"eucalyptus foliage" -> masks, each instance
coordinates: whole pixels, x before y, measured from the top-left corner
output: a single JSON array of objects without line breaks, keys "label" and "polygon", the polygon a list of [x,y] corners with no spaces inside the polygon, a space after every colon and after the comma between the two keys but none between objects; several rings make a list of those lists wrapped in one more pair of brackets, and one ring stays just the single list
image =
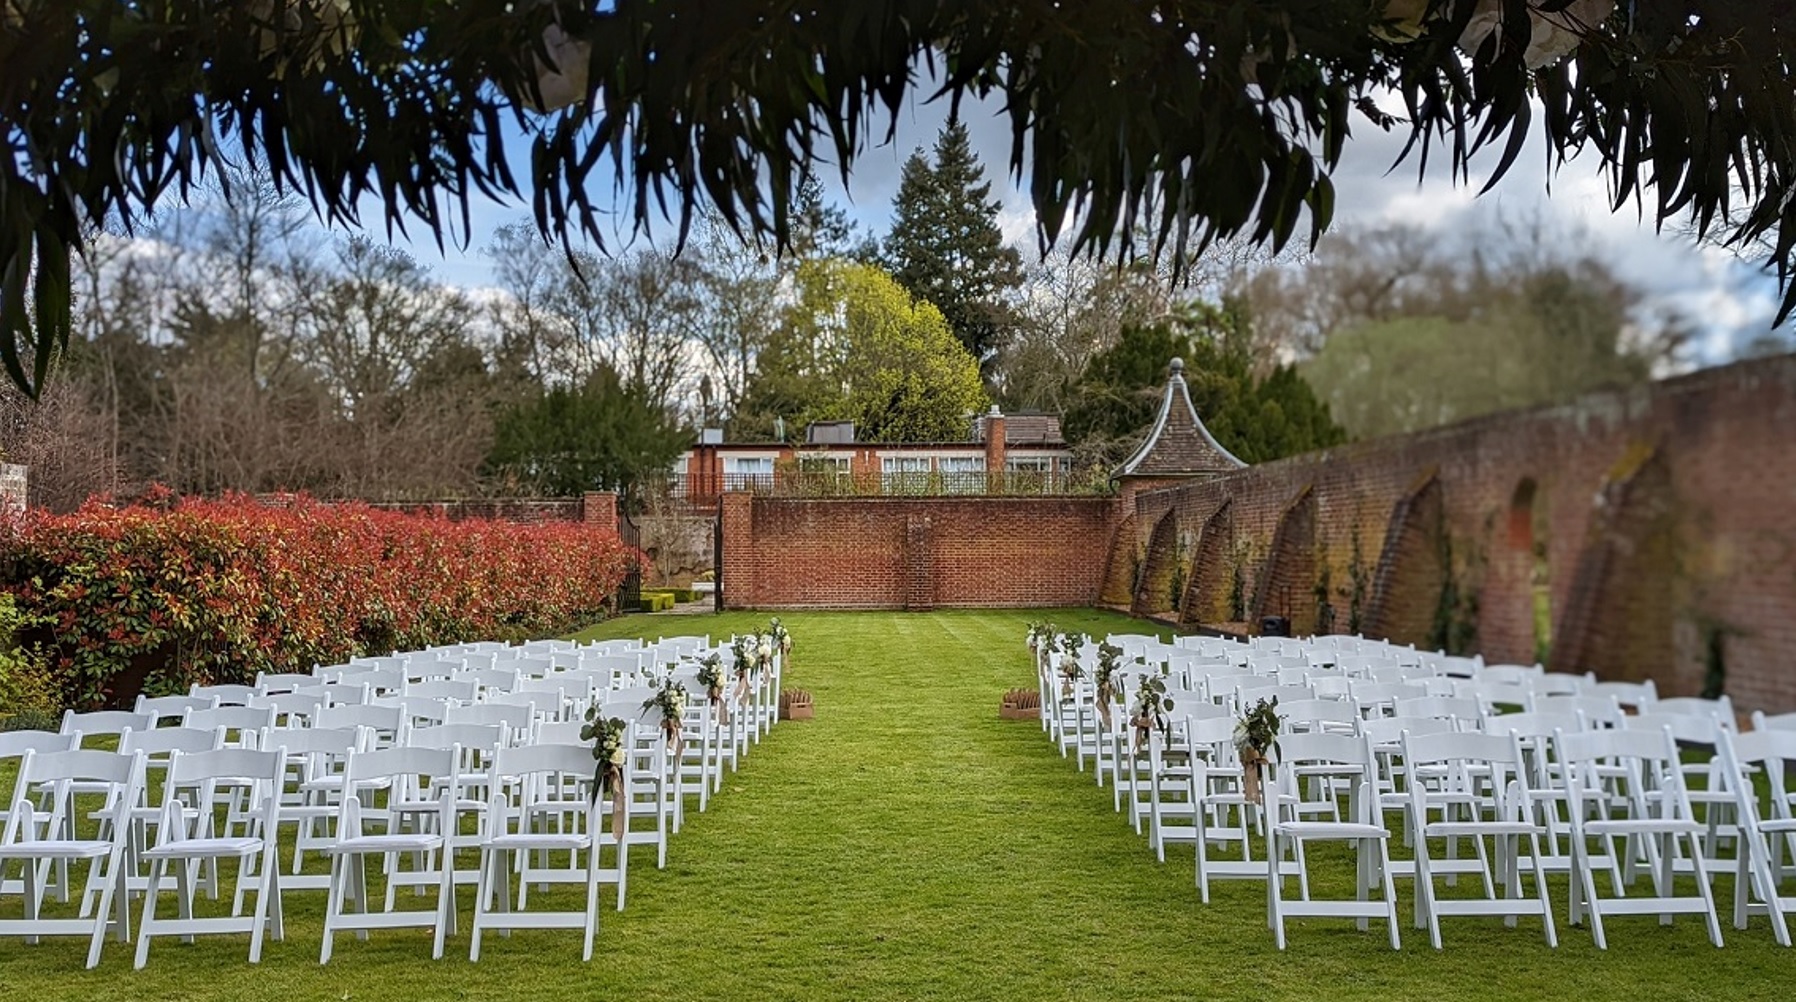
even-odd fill
[{"label": "eucalyptus foliage", "polygon": [[[7,152],[0,171],[0,352],[10,378],[34,394],[69,329],[70,259],[100,222],[132,227],[230,158],[260,167],[335,224],[421,230],[443,241],[466,236],[472,199],[527,195],[544,232],[605,244],[608,178],[636,229],[670,216],[681,233],[707,202],[733,227],[788,235],[794,191],[809,164],[827,159],[845,171],[892,126],[924,73],[945,100],[989,94],[1004,106],[1014,136],[1009,167],[1032,196],[1045,242],[1073,225],[1075,249],[1105,250],[1141,239],[1179,254],[1232,234],[1280,246],[1304,227],[1312,237],[1330,226],[1337,194],[1330,175],[1354,126],[1405,130],[1412,164],[1443,155],[1462,177],[1479,149],[1496,148],[1493,183],[1537,131],[1554,162],[1581,150],[1605,165],[1617,205],[1637,200],[1656,221],[1681,216],[1738,241],[1766,241],[1785,286],[1784,314],[1796,303],[1788,272],[1796,236],[1794,7],[1738,0],[1621,0],[1574,29],[1568,57],[1542,60],[1532,38],[1541,14],[1565,11],[1569,0],[1176,0],[1147,5],[1036,0],[859,0],[855,2],[584,0],[7,0],[0,4],[0,116]],[[528,147],[528,178],[513,173],[519,131]]]}]

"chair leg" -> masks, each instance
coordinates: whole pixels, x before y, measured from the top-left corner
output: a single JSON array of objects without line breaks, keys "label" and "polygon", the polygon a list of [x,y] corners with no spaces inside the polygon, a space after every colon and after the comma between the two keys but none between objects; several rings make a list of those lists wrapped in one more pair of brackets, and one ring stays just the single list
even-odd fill
[{"label": "chair leg", "polygon": [[1538,836],[1531,836],[1532,866],[1537,894],[1541,902],[1542,913],[1545,936],[1550,948],[1557,948],[1558,942],[1554,914],[1551,907],[1544,862],[1541,853]]},{"label": "chair leg", "polygon": [[1377,843],[1377,852],[1385,902],[1387,907],[1387,922],[1390,942],[1392,950],[1400,950],[1400,936],[1396,894],[1387,845],[1381,838]]},{"label": "chair leg", "polygon": [[150,876],[145,896],[144,908],[138,931],[138,941],[135,953],[134,968],[141,970],[146,966],[155,918],[155,911],[161,883],[166,867],[165,859],[157,859],[152,863]]},{"label": "chair leg", "polygon": [[[1710,940],[1715,947],[1720,948],[1723,944],[1722,933],[1708,873],[1707,864],[1702,852],[1702,844],[1696,836],[1692,836],[1692,864],[1698,884],[1698,889],[1706,907],[1704,915],[1708,930]],[[1771,910],[1776,910],[1775,895],[1769,905]]]},{"label": "chair leg", "polygon": [[271,924],[270,936],[277,942],[285,942],[283,891],[280,885],[280,875],[277,868],[269,876],[270,893],[272,897],[270,906]]},{"label": "chair leg", "polygon": [[333,949],[336,918],[341,914],[341,901],[344,890],[344,854],[331,855],[331,871],[328,887],[320,956],[320,965],[328,963]]},{"label": "chair leg", "polygon": [[[1749,902],[1753,887],[1759,882],[1760,876],[1759,869],[1754,863],[1748,852],[1741,852],[1736,859],[1734,898],[1734,927],[1739,930],[1747,929],[1748,922]],[[1777,911],[1774,905],[1769,909],[1774,915]]]},{"label": "chair leg", "polygon": [[599,920],[599,902],[598,845],[595,839],[588,856],[587,889],[582,961],[589,962],[592,957],[594,940]]},{"label": "chair leg", "polygon": [[[1268,833],[1267,861],[1268,868],[1267,885],[1268,919],[1273,928],[1276,948],[1282,951],[1286,948],[1286,938],[1282,907],[1282,891],[1279,864],[1280,855],[1276,830]],[[1201,838],[1199,852],[1201,851]]]},{"label": "chair leg", "polygon": [[500,849],[482,848],[476,885],[475,906],[471,930],[470,961],[477,962],[479,958],[485,921],[493,908],[492,898],[499,869],[507,865],[506,853]]},{"label": "chair leg", "polygon": [[[195,896],[199,870],[190,861],[178,860],[175,863],[177,894],[178,917],[185,922],[193,918],[193,901]],[[184,944],[191,944],[195,940],[191,934],[181,934],[180,941]]]},{"label": "chair leg", "polygon": [[446,935],[449,927],[454,924],[456,912],[453,879],[454,870],[449,849],[445,843],[439,883],[439,900],[437,906],[437,919],[433,944],[432,959],[441,959],[444,952]]}]

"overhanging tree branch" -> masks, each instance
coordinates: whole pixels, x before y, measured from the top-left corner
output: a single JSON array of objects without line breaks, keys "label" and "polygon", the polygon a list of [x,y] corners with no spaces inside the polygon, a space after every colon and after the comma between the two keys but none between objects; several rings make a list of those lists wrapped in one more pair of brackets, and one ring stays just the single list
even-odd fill
[{"label": "overhanging tree branch", "polygon": [[[808,165],[828,158],[846,170],[912,93],[923,60],[939,67],[937,97],[997,96],[1013,128],[1012,169],[1033,197],[1045,245],[1071,227],[1074,250],[1123,253],[1146,234],[1155,250],[1184,253],[1234,235],[1281,246],[1304,226],[1312,239],[1330,225],[1336,196],[1330,176],[1353,125],[1382,120],[1373,97],[1395,91],[1406,105],[1414,160],[1443,155],[1460,175],[1481,147],[1498,146],[1506,168],[1527,129],[1539,129],[1555,162],[1584,150],[1605,164],[1618,205],[1637,198],[1659,222],[1679,216],[1736,241],[1767,240],[1786,296],[1780,322],[1796,304],[1790,269],[1796,222],[1792,203],[1796,5],[1787,0],[1628,0],[1588,26],[1569,15],[1604,8],[1584,0],[1172,0],[1150,5],[1014,0],[614,0],[159,0],[2,0],[0,13],[0,357],[11,380],[33,394],[69,328],[67,256],[98,221],[129,227],[230,158],[254,164],[285,188],[303,193],[326,222],[360,227],[363,200],[377,200],[387,231],[423,230],[441,243],[465,232],[471,196],[531,197],[538,227],[556,238],[606,244],[593,191],[610,177],[636,230],[666,219],[684,236],[695,212],[710,205],[731,228],[787,237],[791,196]],[[509,168],[508,127],[528,137],[530,176],[523,185]],[[557,111],[535,111],[583,86],[586,98]],[[1554,45],[1576,44],[1566,60],[1549,62]]]}]

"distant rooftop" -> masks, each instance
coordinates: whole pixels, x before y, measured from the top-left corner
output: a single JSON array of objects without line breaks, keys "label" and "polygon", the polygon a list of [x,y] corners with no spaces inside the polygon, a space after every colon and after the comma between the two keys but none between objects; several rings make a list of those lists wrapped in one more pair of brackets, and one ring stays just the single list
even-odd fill
[{"label": "distant rooftop", "polygon": [[1116,473],[1117,477],[1147,477],[1215,474],[1241,468],[1247,465],[1214,439],[1196,411],[1183,376],[1183,360],[1175,357],[1170,361],[1168,378],[1160,410],[1155,423],[1143,444]]}]

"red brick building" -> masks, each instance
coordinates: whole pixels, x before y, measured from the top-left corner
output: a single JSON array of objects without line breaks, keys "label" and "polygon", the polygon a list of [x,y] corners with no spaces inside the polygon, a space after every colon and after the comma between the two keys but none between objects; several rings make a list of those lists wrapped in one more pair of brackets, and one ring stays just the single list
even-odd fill
[{"label": "red brick building", "polygon": [[1055,493],[1063,489],[1071,469],[1071,453],[1061,436],[1059,418],[1041,414],[1003,415],[996,408],[973,421],[967,441],[931,443],[866,443],[857,441],[852,421],[810,425],[802,443],[727,443],[712,429],[676,461],[670,485],[693,505],[711,506],[727,491],[804,496],[1023,493]]}]

